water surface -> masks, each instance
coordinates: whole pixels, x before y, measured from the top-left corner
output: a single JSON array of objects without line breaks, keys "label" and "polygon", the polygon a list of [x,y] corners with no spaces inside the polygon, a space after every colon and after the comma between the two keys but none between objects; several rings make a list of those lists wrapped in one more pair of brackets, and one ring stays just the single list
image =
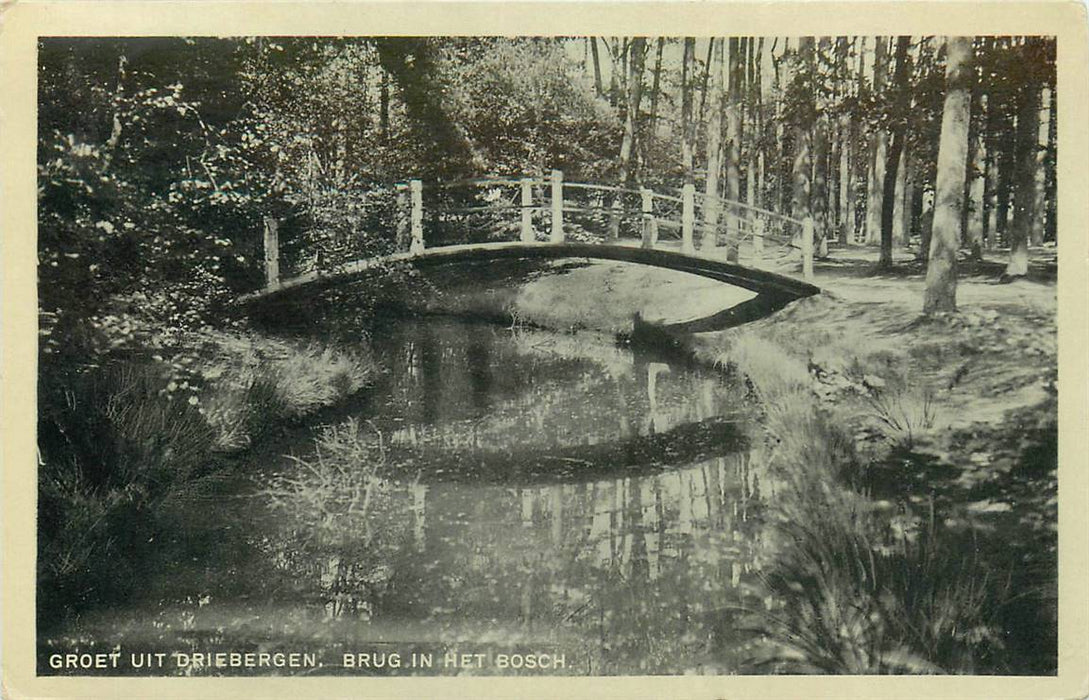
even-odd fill
[{"label": "water surface", "polygon": [[[375,332],[371,344],[388,369],[360,408],[266,446],[252,472],[201,495],[177,501],[170,514],[177,535],[143,566],[141,594],[120,607],[92,612],[50,636],[58,644],[95,640],[95,647],[174,651],[311,651],[321,667],[281,671],[317,673],[512,673],[496,666],[497,654],[527,653],[549,661],[548,673],[593,674],[740,672],[747,635],[740,630],[741,611],[754,603],[747,592],[763,561],[762,500],[769,489],[765,455],[743,388],[714,371],[612,343],[598,336],[512,328],[447,318],[426,317],[393,320]],[[442,665],[449,652],[483,654],[481,664]],[[157,672],[247,673],[247,668],[188,669]],[[343,669],[344,653],[355,655],[356,668]],[[410,666],[431,654],[433,667]],[[389,668],[395,652],[403,667]]]}]

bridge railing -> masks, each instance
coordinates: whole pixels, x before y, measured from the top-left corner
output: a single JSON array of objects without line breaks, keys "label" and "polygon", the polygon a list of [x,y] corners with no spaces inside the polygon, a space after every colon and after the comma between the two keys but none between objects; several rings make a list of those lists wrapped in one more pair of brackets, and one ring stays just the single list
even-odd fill
[{"label": "bridge railing", "polygon": [[[566,181],[562,172],[554,169],[548,176],[484,177],[427,185],[418,179],[396,184],[395,249],[416,255],[429,248],[461,243],[517,240],[526,243],[592,242],[619,245],[637,244],[647,248],[674,248],[686,254],[720,258],[759,268],[773,268],[812,280],[815,228],[812,219],[799,220],[759,207],[697,192],[691,182],[678,190],[622,187],[615,185]],[[279,245],[275,220],[265,219],[265,262],[267,286],[279,285]]]}]

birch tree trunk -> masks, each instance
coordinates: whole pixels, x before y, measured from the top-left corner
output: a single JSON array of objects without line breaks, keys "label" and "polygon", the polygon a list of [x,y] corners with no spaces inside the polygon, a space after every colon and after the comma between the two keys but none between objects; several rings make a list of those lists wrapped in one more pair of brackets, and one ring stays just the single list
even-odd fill
[{"label": "birch tree trunk", "polygon": [[[620,164],[618,176],[618,183],[621,188],[628,186],[636,171],[632,164],[638,162],[631,157],[638,151],[638,117],[642,96],[642,81],[645,53],[645,38],[636,37],[631,40],[626,53],[627,57],[627,70],[625,100],[625,123],[620,154]],[[623,193],[618,191],[614,199],[609,224],[609,240],[614,241],[619,238],[619,224]]]},{"label": "birch tree trunk", "polygon": [[1041,99],[1042,109],[1037,112],[1039,120],[1034,173],[1035,185],[1034,191],[1035,195],[1033,224],[1031,228],[1030,240],[1033,246],[1040,246],[1044,240],[1046,207],[1047,175],[1046,163],[1048,155],[1049,133],[1050,121],[1052,117],[1050,93],[1051,88],[1044,86]]},{"label": "birch tree trunk", "polygon": [[913,231],[916,173],[917,169],[916,159],[912,157],[912,152],[906,146],[903,159],[904,177],[904,185],[902,197],[902,236],[901,241],[903,247],[909,248]]},{"label": "birch tree trunk", "polygon": [[[972,120],[969,131],[969,150],[967,162],[967,200],[965,216],[964,236],[971,258],[978,261],[982,259],[982,253],[984,229],[985,185],[985,170],[986,150],[982,131],[983,121],[977,118]],[[976,94],[974,102],[977,111],[982,109],[983,96]]]},{"label": "birch tree trunk", "polygon": [[651,140],[656,139],[659,102],[660,94],[660,82],[662,63],[663,50],[665,41],[664,37],[657,38],[656,56],[653,77],[650,113],[648,119],[648,132]]},{"label": "birch tree trunk", "polygon": [[[799,219],[804,219],[811,216],[811,204],[810,197],[811,193],[812,157],[812,131],[810,125],[798,123],[794,128],[795,150],[792,173],[793,188],[792,205],[792,217]],[[798,56],[806,66],[810,65],[813,52],[813,37],[804,37],[799,40]],[[811,110],[802,110],[807,113]]]},{"label": "birch tree trunk", "polygon": [[909,210],[906,200],[908,192],[907,179],[908,159],[909,155],[905,146],[901,151],[897,169],[897,175],[895,183],[892,229],[892,239],[895,246],[903,247],[907,245],[909,236],[907,223],[908,219],[905,212]]}]

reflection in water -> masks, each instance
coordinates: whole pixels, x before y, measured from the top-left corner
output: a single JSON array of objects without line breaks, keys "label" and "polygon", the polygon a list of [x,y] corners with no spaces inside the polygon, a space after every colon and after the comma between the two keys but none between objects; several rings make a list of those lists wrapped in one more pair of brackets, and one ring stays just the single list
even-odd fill
[{"label": "reflection in water", "polygon": [[[380,566],[390,579],[367,589],[367,607],[348,610],[377,626],[424,625],[432,639],[486,643],[561,644],[580,656],[583,673],[679,672],[696,667],[727,672],[743,640],[735,620],[744,603],[744,584],[758,568],[761,539],[759,491],[767,462],[760,447],[747,448],[736,426],[741,417],[740,390],[718,376],[573,337],[547,333],[514,333],[482,324],[404,321],[381,337],[392,369],[378,392],[385,399],[368,417],[377,427],[353,437],[369,445],[356,455],[359,470],[382,458],[381,516],[367,515],[387,532],[411,531],[411,538],[389,549]],[[389,435],[388,445],[377,443],[379,434]]]},{"label": "reflection in water", "polygon": [[[429,319],[392,322],[374,341],[388,371],[373,391],[366,410],[275,450],[298,456],[266,468],[253,486],[191,505],[178,542],[208,542],[198,556],[163,555],[169,566],[150,568],[146,599],[101,614],[106,626],[130,644],[275,648],[316,646],[326,653],[324,673],[336,672],[338,652],[395,643],[433,651],[455,646],[494,652],[549,650],[566,655],[567,665],[556,674],[738,672],[747,640],[741,611],[763,605],[750,590],[767,558],[761,502],[770,486],[769,457],[761,440],[749,441],[744,391],[720,375],[580,336]],[[451,673],[463,670],[434,668],[401,673]]]}]

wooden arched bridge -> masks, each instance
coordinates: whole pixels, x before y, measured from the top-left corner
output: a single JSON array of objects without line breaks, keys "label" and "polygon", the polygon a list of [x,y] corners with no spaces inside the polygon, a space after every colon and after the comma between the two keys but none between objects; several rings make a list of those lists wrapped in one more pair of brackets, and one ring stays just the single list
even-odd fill
[{"label": "wooden arched bridge", "polygon": [[[781,303],[820,292],[811,282],[815,230],[811,220],[798,220],[766,209],[698,193],[690,183],[677,192],[564,181],[562,172],[553,170],[549,178],[518,178],[488,177],[427,186],[434,193],[425,198],[424,184],[416,179],[396,185],[395,253],[352,260],[349,254],[330,264],[319,251],[305,260],[290,276],[281,276],[281,249],[276,221],[265,221],[265,286],[240,300],[244,303],[279,296],[294,290],[323,288],[351,280],[378,266],[400,261],[422,267],[469,261],[580,258],[626,261],[689,273],[744,288]],[[450,240],[424,231],[449,228],[452,221],[471,233]],[[518,213],[516,227],[511,213]]]}]

